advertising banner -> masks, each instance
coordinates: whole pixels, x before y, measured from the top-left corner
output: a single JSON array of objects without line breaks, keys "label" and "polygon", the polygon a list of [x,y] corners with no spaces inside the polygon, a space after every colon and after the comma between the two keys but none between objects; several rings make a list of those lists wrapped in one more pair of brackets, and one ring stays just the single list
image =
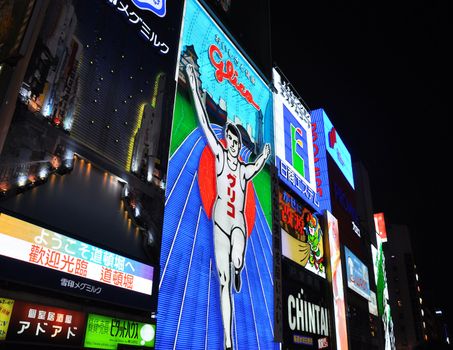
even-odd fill
[{"label": "advertising banner", "polygon": [[370,299],[370,290],[368,269],[346,246],[345,249],[346,268],[347,276],[347,283],[349,288],[350,288],[368,300]]},{"label": "advertising banner", "polygon": [[329,177],[327,161],[327,153],[325,140],[324,119],[323,115],[325,114],[324,109],[319,109],[311,111],[311,121],[313,141],[315,175],[316,191],[319,202],[319,210],[321,213],[325,210],[332,211],[331,205],[330,190]]},{"label": "advertising banner", "polygon": [[[2,213],[0,213],[0,256],[12,259],[53,271],[61,280],[61,286],[69,288],[73,292],[78,292],[96,298],[101,298],[104,284],[131,292],[141,293],[149,297],[152,293],[153,273],[153,267],[88,244]],[[29,276],[20,274],[14,278],[23,281],[29,281]],[[44,287],[50,287],[44,277],[39,284]],[[7,270],[0,271],[0,276],[5,278]],[[78,282],[81,277],[84,282]],[[77,276],[76,282],[72,278]],[[36,283],[33,279],[29,283]],[[94,284],[88,281],[99,282]]]},{"label": "advertising banner", "polygon": [[385,257],[381,240],[378,234],[376,236],[378,248],[371,245],[371,250],[373,262],[375,280],[376,284],[376,289],[377,309],[378,313],[381,318],[384,330],[385,344],[385,350],[395,350],[395,340],[393,328],[393,322],[391,313],[391,309],[389,301],[389,297],[387,279],[385,267]]},{"label": "advertising banner", "polygon": [[117,349],[119,344],[141,347],[153,347],[155,339],[155,325],[105,316],[93,314],[89,314],[88,317],[85,337],[84,346],[89,348],[104,349]]},{"label": "advertising banner", "polygon": [[327,301],[323,296],[298,282],[294,281],[290,279],[286,279],[283,285],[283,297],[284,305],[283,309],[284,329],[284,349],[331,349],[330,331],[329,322],[329,311]]},{"label": "advertising banner", "polygon": [[328,227],[330,254],[331,271],[332,275],[333,301],[334,306],[336,338],[337,350],[347,350],[348,348],[347,328],[346,321],[346,313],[343,284],[343,277],[341,259],[341,253],[338,223],[337,219],[329,212],[327,210],[326,216]]},{"label": "advertising banner", "polygon": [[281,216],[280,223],[282,230],[282,235],[281,242],[283,255],[309,270],[324,278],[325,278],[324,245],[323,233],[321,227],[318,217],[298,200],[285,191],[280,188],[279,195],[279,207]]},{"label": "advertising banner", "polygon": [[314,164],[313,141],[311,121],[310,115],[302,103],[292,90],[291,86],[278,71],[274,67],[273,72],[273,82],[276,89],[274,93],[274,131],[275,155],[276,165],[280,179],[287,185],[315,210],[319,209],[320,205],[316,190],[315,168]]},{"label": "advertising banner", "polygon": [[183,28],[178,83],[172,132],[161,257],[161,274],[156,341],[156,349],[190,348],[225,349],[273,349],[279,347],[273,341],[273,268],[271,219],[272,213],[270,172],[267,165],[272,149],[272,95],[268,86],[239,49],[214,21],[199,2],[190,0],[186,4]]},{"label": "advertising banner", "polygon": [[81,346],[85,329],[85,314],[78,311],[29,303],[15,300],[14,306],[7,337],[7,341],[19,341],[39,343],[46,343],[54,345],[60,345]]},{"label": "advertising banner", "polygon": [[5,298],[0,298],[0,341],[5,340],[7,333],[10,320],[14,303],[14,300],[9,299]]},{"label": "advertising banner", "polygon": [[370,298],[368,303],[369,309],[369,313],[375,316],[378,316],[378,311],[377,304],[376,293],[372,291],[370,291]]},{"label": "advertising banner", "polygon": [[377,233],[377,234],[380,238],[381,242],[387,242],[387,235],[385,221],[384,213],[375,213],[374,216],[375,229]]},{"label": "advertising banner", "polygon": [[341,139],[332,123],[325,112],[323,115],[324,121],[324,128],[325,140],[326,148],[329,153],[353,189],[354,189],[354,181],[352,163],[351,156],[347,148]]},{"label": "advertising banner", "polygon": [[[94,247],[104,246],[104,251],[115,251],[158,268],[159,252],[156,242],[161,235],[164,205],[164,193],[175,91],[175,75],[184,0],[166,1],[128,0],[117,1],[95,0],[90,1],[52,0],[48,1],[30,1],[21,6],[10,1],[5,2],[5,13],[18,13],[24,20],[0,22],[13,32],[10,37],[22,35],[25,39],[20,42],[22,54],[15,57],[18,68],[12,73],[10,81],[5,81],[9,95],[9,104],[0,104],[0,207],[2,212],[51,227],[57,232],[68,232],[67,236],[57,243],[57,234],[47,238],[53,246],[61,244],[60,250],[43,247],[39,253],[53,257],[62,254],[72,235],[80,239],[76,245],[68,245],[70,250],[94,252]],[[157,308],[157,288],[145,305],[147,310]],[[128,284],[128,277],[112,273],[112,280],[117,277],[117,284]],[[17,260],[10,268],[18,274],[23,265]],[[136,304],[131,298],[110,298],[121,302]],[[69,267],[61,261],[57,268],[63,271]],[[149,295],[150,283],[140,291]],[[70,256],[83,264],[79,256]],[[86,248],[82,242],[90,242],[90,247]],[[99,285],[90,283],[90,289]],[[88,274],[92,268],[90,260]],[[110,258],[103,254],[106,261]]]}]

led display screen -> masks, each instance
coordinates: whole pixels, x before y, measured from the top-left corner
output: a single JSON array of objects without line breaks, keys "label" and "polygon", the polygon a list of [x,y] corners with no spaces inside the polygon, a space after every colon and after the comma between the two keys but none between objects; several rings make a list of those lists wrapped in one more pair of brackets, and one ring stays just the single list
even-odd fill
[{"label": "led display screen", "polygon": [[343,275],[342,271],[341,254],[339,231],[337,219],[328,211],[326,213],[328,229],[330,254],[330,258],[332,278],[333,299],[335,320],[336,342],[338,350],[348,349],[347,327],[346,322],[346,314],[344,294],[343,283]]},{"label": "led display screen", "polygon": [[376,236],[378,248],[371,245],[371,249],[376,287],[377,311],[382,321],[384,332],[385,346],[385,350],[391,350],[395,349],[395,340],[393,328],[393,323],[390,304],[389,301],[389,297],[386,272],[385,267],[385,257],[381,239],[378,233]]},{"label": "led display screen", "polygon": [[[77,294],[97,299],[109,300],[114,294],[121,301],[127,303],[127,295],[132,293],[138,297],[135,301],[143,306],[148,301],[152,293],[153,277],[153,267],[97,247],[8,215],[0,212],[0,260],[5,268],[0,271],[0,276],[7,279],[23,282],[48,288],[56,287],[72,294]],[[118,290],[118,294],[115,294],[114,290]],[[13,269],[6,268],[11,265]],[[52,285],[56,281],[57,285]]]},{"label": "led display screen", "polygon": [[86,347],[100,349],[117,349],[119,344],[143,347],[153,347],[155,339],[155,325],[129,320],[104,316],[93,314],[88,315],[84,345]]},{"label": "led display screen", "polygon": [[285,341],[284,348],[289,349],[330,349],[331,338],[330,321],[330,313],[327,300],[323,295],[309,287],[304,285],[289,278],[285,278],[285,282],[283,285],[283,297],[284,339]]},{"label": "led display screen", "polygon": [[7,337],[7,341],[19,341],[66,345],[81,346],[85,329],[85,314],[78,311],[48,306],[33,304],[16,300],[14,305]]},{"label": "led display screen", "polygon": [[274,133],[275,155],[276,165],[280,179],[287,185],[305,201],[316,210],[319,209],[320,203],[317,197],[316,186],[311,119],[310,115],[301,102],[292,90],[290,84],[285,81],[282,75],[274,68],[273,71],[273,82],[276,89],[274,93]]},{"label": "led display screen", "polygon": [[189,0],[186,4],[181,43],[178,82],[172,131],[161,256],[161,273],[156,340],[156,349],[191,348],[223,349],[227,348],[274,349],[279,347],[273,340],[273,274],[270,173],[266,162],[270,162],[272,119],[272,95],[268,86],[230,38],[226,35],[197,1]]},{"label": "led display screen", "polygon": [[384,213],[375,213],[374,216],[375,229],[382,242],[387,242],[387,235],[385,221]]},{"label": "led display screen", "polygon": [[[41,246],[37,256],[41,266],[54,264],[54,276],[47,269],[40,276],[47,281],[37,281],[38,265],[31,266],[18,256],[7,258],[0,256],[1,264],[7,264],[8,271],[0,271],[0,279],[23,275],[15,281],[49,289],[96,297],[105,296],[102,300],[157,311],[157,285],[148,277],[158,279],[159,272],[146,276],[145,281],[137,281],[143,272],[139,267],[137,275],[116,268],[104,275],[107,284],[95,283],[111,257],[119,264],[133,263],[120,257],[127,256],[158,269],[160,248],[157,243],[162,231],[166,171],[176,84],[175,75],[184,0],[165,1],[131,0],[114,1],[96,0],[86,1],[59,0],[55,1],[7,1],[1,10],[2,40],[2,85],[0,101],[9,101],[0,105],[0,212],[52,229],[56,233],[46,238],[49,245],[62,247]],[[146,297],[129,298],[114,289],[134,290]],[[23,254],[31,248],[31,241],[22,240],[20,250],[11,254]],[[88,259],[69,254],[64,258],[66,245]],[[11,247],[13,237],[2,236],[2,246]],[[71,270],[84,271],[88,265],[87,276],[71,275]],[[105,262],[96,265],[91,260],[101,257]],[[130,276],[135,276],[132,288]],[[61,261],[53,261],[58,255]]]},{"label": "led display screen", "polygon": [[347,276],[347,284],[349,288],[350,288],[368,300],[370,299],[370,290],[368,269],[346,246],[345,249],[346,270]]},{"label": "led display screen", "polygon": [[368,304],[369,309],[369,313],[375,316],[378,316],[377,301],[376,297],[376,293],[372,291],[370,291],[370,298]]},{"label": "led display screen", "polygon": [[280,223],[282,230],[281,240],[282,248],[282,254],[310,271],[315,273],[320,276],[325,278],[324,245],[323,231],[322,231],[319,219],[314,213],[286,191],[280,189],[279,194],[279,207],[281,216]]},{"label": "led display screen", "polygon": [[14,303],[14,300],[0,297],[0,341],[5,340],[7,333],[11,316]]},{"label": "led display screen", "polygon": [[330,193],[329,176],[327,162],[327,153],[325,140],[324,121],[323,115],[325,111],[322,109],[319,109],[311,111],[311,121],[313,141],[314,159],[315,175],[316,191],[319,202],[319,211],[323,213],[325,209],[332,213]]},{"label": "led display screen", "polygon": [[319,122],[318,118],[322,117],[324,129],[325,146],[327,151],[335,162],[345,177],[348,181],[352,188],[354,188],[354,181],[352,163],[351,156],[348,150],[338,134],[334,126],[328,117],[324,110],[320,109],[315,122]]}]

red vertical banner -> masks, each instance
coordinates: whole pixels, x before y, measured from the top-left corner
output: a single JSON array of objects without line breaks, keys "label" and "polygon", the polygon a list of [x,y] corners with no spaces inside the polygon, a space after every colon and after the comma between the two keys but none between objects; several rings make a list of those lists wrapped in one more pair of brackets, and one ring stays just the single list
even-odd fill
[{"label": "red vertical banner", "polygon": [[385,223],[384,213],[376,213],[375,215],[374,213],[374,218],[375,228],[377,233],[383,242],[387,242],[387,235]]}]

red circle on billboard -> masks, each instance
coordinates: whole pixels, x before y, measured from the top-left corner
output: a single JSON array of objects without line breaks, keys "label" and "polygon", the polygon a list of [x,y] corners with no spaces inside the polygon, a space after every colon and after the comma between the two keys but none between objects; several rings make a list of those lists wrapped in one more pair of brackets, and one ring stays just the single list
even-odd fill
[{"label": "red circle on billboard", "polygon": [[[200,158],[198,169],[198,184],[203,207],[209,219],[212,219],[212,210],[217,193],[216,186],[216,176],[214,155],[209,147],[205,146]],[[251,181],[247,185],[246,194],[245,215],[247,230],[247,234],[249,237],[255,224],[256,206],[253,185]],[[220,142],[225,146],[225,141],[223,138]]]}]

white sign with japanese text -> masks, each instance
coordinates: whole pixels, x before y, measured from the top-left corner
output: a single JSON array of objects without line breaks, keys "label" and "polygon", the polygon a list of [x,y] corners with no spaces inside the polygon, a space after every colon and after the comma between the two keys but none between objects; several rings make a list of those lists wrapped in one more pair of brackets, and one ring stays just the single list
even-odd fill
[{"label": "white sign with japanese text", "polygon": [[136,261],[107,251],[43,228],[1,213],[0,218],[0,255],[59,271],[130,290],[150,295],[152,294],[153,270],[151,266]]}]

